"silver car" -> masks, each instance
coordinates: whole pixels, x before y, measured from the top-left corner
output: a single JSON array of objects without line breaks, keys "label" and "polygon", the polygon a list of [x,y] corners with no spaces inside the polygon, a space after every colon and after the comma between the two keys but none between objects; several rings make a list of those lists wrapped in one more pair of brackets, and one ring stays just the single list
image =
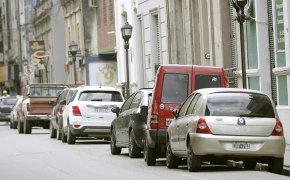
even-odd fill
[{"label": "silver car", "polygon": [[167,132],[167,168],[177,168],[179,159],[187,158],[188,171],[199,171],[203,162],[207,161],[212,164],[224,162],[230,160],[243,161],[244,169],[255,169],[257,162],[265,163],[269,164],[269,172],[281,173],[283,168],[284,155],[285,149],[285,141],[282,124],[279,120],[275,107],[273,103],[268,96],[260,92],[252,90],[227,88],[210,88],[206,89],[200,89],[192,93],[186,100],[178,111],[174,109],[173,113],[176,118],[169,126]]}]

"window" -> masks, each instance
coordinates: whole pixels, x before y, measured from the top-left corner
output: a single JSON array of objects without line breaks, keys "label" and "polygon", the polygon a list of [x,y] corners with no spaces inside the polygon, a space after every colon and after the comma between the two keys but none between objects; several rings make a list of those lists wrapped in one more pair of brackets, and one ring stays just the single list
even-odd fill
[{"label": "window", "polygon": [[119,92],[111,91],[85,91],[80,94],[79,101],[108,101],[117,102],[121,102],[123,101],[120,93]]},{"label": "window", "polygon": [[200,94],[196,94],[193,99],[193,100],[190,105],[186,114],[188,115],[189,114],[193,114],[194,108],[195,110],[195,106],[197,102],[197,101],[201,95]]},{"label": "window", "polygon": [[287,82],[287,76],[283,75],[277,77],[278,81],[278,104],[281,105],[288,105],[288,97]]},{"label": "window", "polygon": [[65,87],[44,87],[40,86],[42,87],[31,87],[30,90],[30,96],[34,96],[51,97],[57,97],[61,92],[64,88]]},{"label": "window", "polygon": [[162,104],[163,103],[180,103],[184,102],[188,95],[188,75],[186,74],[174,74],[168,73],[164,75],[162,90],[161,99]]},{"label": "window", "polygon": [[194,96],[192,94],[191,96],[187,98],[187,99],[182,106],[179,112],[179,117],[184,116],[186,112],[186,111],[188,108],[188,107]]},{"label": "window", "polygon": [[249,85],[249,89],[251,89],[255,90],[260,91],[260,82],[259,77],[249,77],[248,79]]},{"label": "window", "polygon": [[120,114],[121,113],[129,109],[130,106],[132,101],[136,94],[132,94],[124,103],[121,108]]},{"label": "window", "polygon": [[131,104],[130,109],[134,108],[138,108],[141,102],[143,97],[143,93],[139,92],[140,93],[137,93],[133,100]]},{"label": "window", "polygon": [[201,74],[197,74],[195,77],[195,89],[198,90],[196,89],[206,88],[217,87],[221,87],[221,77],[218,75],[211,75]]},{"label": "window", "polygon": [[206,116],[225,116],[248,117],[258,117],[275,118],[274,110],[272,106],[272,104],[269,98],[265,95],[258,94],[254,93],[214,93],[209,95],[208,96],[207,103]]}]

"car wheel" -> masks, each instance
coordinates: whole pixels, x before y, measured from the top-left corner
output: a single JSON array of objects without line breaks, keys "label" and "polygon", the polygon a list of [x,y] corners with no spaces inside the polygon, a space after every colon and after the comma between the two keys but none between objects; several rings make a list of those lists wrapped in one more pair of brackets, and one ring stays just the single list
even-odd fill
[{"label": "car wheel", "polygon": [[20,133],[21,135],[24,131],[24,129],[23,125],[24,127],[23,122],[19,121],[17,127],[19,135]]},{"label": "car wheel", "polygon": [[168,169],[171,169],[178,168],[178,159],[172,152],[170,142],[167,142],[167,146],[166,157],[166,164]]},{"label": "car wheel", "polygon": [[129,136],[129,157],[132,158],[136,158],[141,156],[141,150],[137,145],[135,139],[134,132],[132,131],[134,130],[130,131]]},{"label": "car wheel", "polygon": [[70,128],[68,128],[67,139],[67,143],[70,144],[75,144],[76,140],[76,135],[75,135],[71,132]]},{"label": "car wheel", "polygon": [[244,169],[247,170],[255,170],[256,168],[256,164],[258,163],[254,160],[244,160],[243,163]]},{"label": "car wheel", "polygon": [[284,158],[273,158],[269,161],[268,168],[269,172],[271,172],[277,174],[281,174],[283,169]]},{"label": "car wheel", "polygon": [[32,129],[31,124],[31,122],[29,120],[25,119],[24,120],[24,134],[31,134]]},{"label": "car wheel", "polygon": [[62,128],[62,142],[65,143],[67,142],[67,136],[64,131],[64,128]]},{"label": "car wheel", "polygon": [[9,125],[10,123],[10,129],[14,128],[13,127],[13,122],[11,118]]},{"label": "car wheel", "polygon": [[50,138],[56,138],[56,128],[55,130],[52,124],[52,122],[50,122]]},{"label": "car wheel", "polygon": [[112,131],[111,134],[110,148],[112,156],[113,155],[120,155],[121,153],[122,148],[116,146],[116,139],[114,131]]},{"label": "car wheel", "polygon": [[12,123],[12,127],[13,129],[17,129],[17,122],[13,121]]},{"label": "car wheel", "polygon": [[187,152],[187,163],[188,171],[192,172],[196,172],[200,171],[201,167],[201,162],[202,164],[201,157],[194,154],[193,151],[192,147],[189,143],[188,145]]},{"label": "car wheel", "polygon": [[144,159],[146,162],[148,166],[152,166],[156,164],[156,150],[153,148],[149,147],[148,143],[145,139],[144,154]]},{"label": "car wheel", "polygon": [[61,130],[62,128],[60,124],[60,121],[58,121],[58,125],[56,130],[57,132],[56,131],[56,136],[57,140],[61,140],[62,138],[62,131]]}]

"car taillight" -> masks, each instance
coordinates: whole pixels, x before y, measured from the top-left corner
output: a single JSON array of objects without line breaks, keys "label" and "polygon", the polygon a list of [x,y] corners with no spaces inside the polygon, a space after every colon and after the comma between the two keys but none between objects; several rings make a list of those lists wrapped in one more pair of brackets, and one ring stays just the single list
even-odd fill
[{"label": "car taillight", "polygon": [[158,127],[158,116],[154,114],[151,114],[150,119],[150,123],[149,121],[150,125],[150,128],[153,129],[157,129]]},{"label": "car taillight", "polygon": [[76,116],[81,116],[81,114],[80,110],[78,106],[72,106],[73,115]]},{"label": "car taillight", "polygon": [[272,133],[272,136],[283,136],[283,127],[281,122],[279,122],[281,121],[277,119],[276,122],[275,126]]},{"label": "car taillight", "polygon": [[204,118],[200,118],[197,123],[196,133],[211,134],[211,132]]},{"label": "car taillight", "polygon": [[64,110],[64,106],[60,108],[59,113],[62,114]]}]

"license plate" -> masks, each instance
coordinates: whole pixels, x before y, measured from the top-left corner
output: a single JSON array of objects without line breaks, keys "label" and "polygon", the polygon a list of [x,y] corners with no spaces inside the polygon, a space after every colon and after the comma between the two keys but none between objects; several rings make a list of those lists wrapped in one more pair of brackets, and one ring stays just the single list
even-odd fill
[{"label": "license plate", "polygon": [[250,149],[250,145],[252,144],[245,142],[234,142],[233,145],[233,149],[238,150],[249,150]]},{"label": "license plate", "polygon": [[98,113],[107,113],[108,111],[108,109],[106,108],[95,108],[95,112]]}]

